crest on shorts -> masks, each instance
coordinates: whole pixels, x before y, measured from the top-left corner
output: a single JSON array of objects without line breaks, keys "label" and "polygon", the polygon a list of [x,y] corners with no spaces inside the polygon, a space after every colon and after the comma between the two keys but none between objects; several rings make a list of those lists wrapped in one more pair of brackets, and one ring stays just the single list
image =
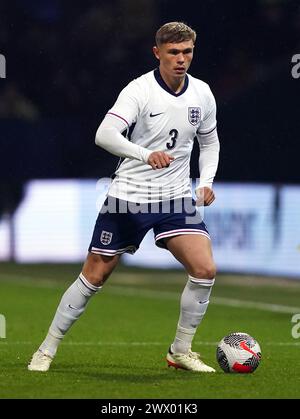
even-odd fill
[{"label": "crest on shorts", "polygon": [[110,232],[102,230],[100,238],[100,242],[104,245],[109,245],[111,243],[113,234],[114,233]]},{"label": "crest on shorts", "polygon": [[201,111],[200,107],[189,107],[188,110],[188,119],[190,123],[194,126],[198,125],[200,123]]}]

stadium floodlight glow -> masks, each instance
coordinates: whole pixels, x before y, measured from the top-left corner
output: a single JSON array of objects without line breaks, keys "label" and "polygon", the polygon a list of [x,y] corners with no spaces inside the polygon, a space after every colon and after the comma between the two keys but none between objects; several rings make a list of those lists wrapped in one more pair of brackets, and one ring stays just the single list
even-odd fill
[{"label": "stadium floodlight glow", "polygon": [[4,55],[0,54],[0,78],[6,78],[6,60]]}]

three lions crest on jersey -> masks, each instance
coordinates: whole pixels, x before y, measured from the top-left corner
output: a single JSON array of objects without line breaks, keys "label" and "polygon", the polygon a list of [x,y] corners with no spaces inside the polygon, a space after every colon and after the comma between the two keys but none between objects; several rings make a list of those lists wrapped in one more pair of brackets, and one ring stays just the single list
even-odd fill
[{"label": "three lions crest on jersey", "polygon": [[201,117],[201,108],[199,107],[189,107],[188,110],[188,119],[190,123],[194,126],[198,125],[200,123]]}]

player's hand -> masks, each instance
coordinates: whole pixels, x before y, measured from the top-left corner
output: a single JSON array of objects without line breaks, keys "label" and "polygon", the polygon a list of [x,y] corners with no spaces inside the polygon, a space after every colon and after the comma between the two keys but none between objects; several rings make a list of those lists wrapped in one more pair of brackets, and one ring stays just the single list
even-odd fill
[{"label": "player's hand", "polygon": [[169,166],[171,162],[175,159],[174,157],[162,151],[155,151],[150,154],[150,155],[148,159],[148,163],[154,170],[164,168]]},{"label": "player's hand", "polygon": [[213,190],[208,187],[200,187],[202,188],[197,188],[195,192],[196,192],[196,196],[197,198],[196,202],[196,206],[209,206],[215,199],[215,195],[213,191]]}]

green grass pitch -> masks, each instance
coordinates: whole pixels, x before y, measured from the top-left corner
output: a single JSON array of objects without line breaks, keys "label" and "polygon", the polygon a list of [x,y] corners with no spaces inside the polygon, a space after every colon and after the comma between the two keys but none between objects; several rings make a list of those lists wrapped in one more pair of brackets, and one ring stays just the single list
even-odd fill
[{"label": "green grass pitch", "polygon": [[[85,313],[70,331],[61,345],[48,373],[27,372],[27,363],[45,335],[61,296],[67,286],[73,282],[80,270],[80,265],[17,265],[2,263],[0,271],[0,312],[6,318],[6,338],[0,338],[0,398],[52,398],[143,399],[262,398],[300,398],[300,340],[292,337],[291,330],[294,325],[291,321],[293,313],[300,313],[300,282],[232,275],[218,275],[207,314],[196,334],[193,349],[201,352],[204,361],[217,369],[216,374],[197,374],[166,367],[165,356],[174,335],[179,313],[179,298],[185,282],[185,272],[130,269],[118,268],[99,294],[91,300]],[[224,336],[233,331],[247,332],[257,339],[262,348],[262,362],[254,374],[225,374],[218,366],[215,355],[217,342]]]}]

